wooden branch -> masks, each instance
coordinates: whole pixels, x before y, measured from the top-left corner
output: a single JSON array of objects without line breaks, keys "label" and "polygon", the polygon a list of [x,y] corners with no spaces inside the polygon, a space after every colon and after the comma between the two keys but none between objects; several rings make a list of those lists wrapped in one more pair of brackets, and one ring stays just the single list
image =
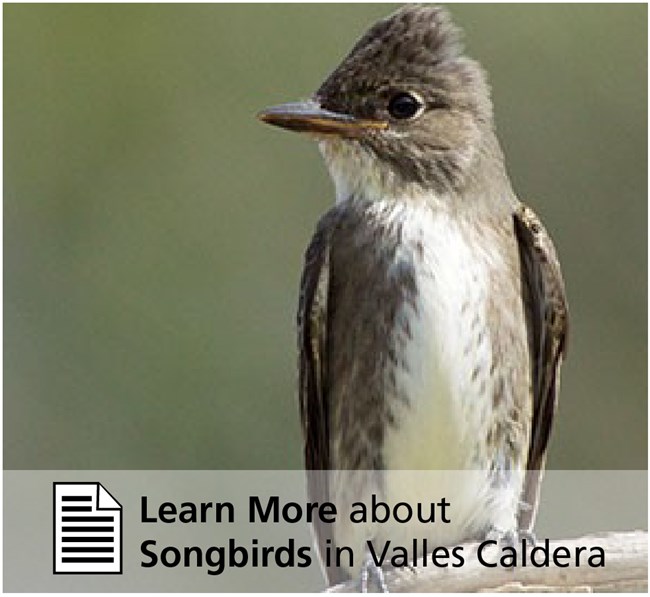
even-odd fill
[{"label": "wooden branch", "polygon": [[[578,547],[585,546],[587,556],[591,547],[596,546],[602,547],[605,553],[605,565],[596,569],[586,565],[587,558],[583,556],[581,566],[559,567],[551,564],[547,567],[488,568],[477,560],[478,543],[463,545],[464,565],[459,568],[438,568],[431,565],[414,569],[388,570],[384,576],[390,592],[608,592],[648,592],[648,538],[647,531],[615,532],[563,540],[551,540],[550,550],[560,547],[567,548],[573,555]],[[357,581],[351,581],[329,588],[328,592],[358,592],[359,585]]]}]

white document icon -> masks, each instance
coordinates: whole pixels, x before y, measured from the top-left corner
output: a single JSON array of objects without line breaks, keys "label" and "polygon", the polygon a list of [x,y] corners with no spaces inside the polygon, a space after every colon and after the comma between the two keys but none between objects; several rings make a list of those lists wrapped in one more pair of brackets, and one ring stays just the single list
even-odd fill
[{"label": "white document icon", "polygon": [[60,574],[122,574],[122,505],[99,483],[54,482],[53,486],[54,494],[54,574]]}]

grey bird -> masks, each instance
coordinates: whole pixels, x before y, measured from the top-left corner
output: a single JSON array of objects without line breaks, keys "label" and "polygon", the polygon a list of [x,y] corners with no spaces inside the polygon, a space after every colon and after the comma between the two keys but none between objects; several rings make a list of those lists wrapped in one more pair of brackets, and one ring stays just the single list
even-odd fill
[{"label": "grey bird", "polygon": [[[464,55],[459,32],[444,9],[430,5],[408,5],[372,26],[309,101],[272,107],[258,114],[262,121],[315,137],[336,187],[336,204],[321,219],[306,253],[299,304],[299,396],[309,493],[312,499],[368,500],[372,494],[388,501],[402,499],[425,503],[445,495],[450,502],[452,524],[352,525],[341,518],[335,525],[316,524],[315,530],[323,560],[329,545],[347,545],[367,552],[369,541],[409,541],[413,536],[426,537],[436,545],[453,545],[497,533],[508,537],[532,532],[549,437],[558,399],[559,371],[566,346],[568,315],[561,269],[551,239],[533,211],[519,201],[511,186],[495,131],[489,88],[481,65]],[[330,584],[367,570],[362,557],[351,564],[324,564]],[[440,476],[429,482],[424,471],[462,471],[457,475]]]}]

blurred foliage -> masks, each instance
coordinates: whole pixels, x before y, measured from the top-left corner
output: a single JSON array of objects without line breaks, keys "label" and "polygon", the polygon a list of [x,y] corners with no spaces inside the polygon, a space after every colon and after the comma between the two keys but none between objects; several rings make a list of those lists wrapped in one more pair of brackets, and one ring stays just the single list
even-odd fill
[{"label": "blurred foliage", "polygon": [[[68,5],[10,4],[4,6],[4,153],[5,322],[4,449],[6,468],[290,468],[302,466],[295,392],[295,308],[303,251],[319,215],[330,205],[334,192],[315,148],[305,139],[260,125],[253,116],[263,106],[310,95],[368,25],[394,8],[386,5]],[[500,135],[516,189],[542,215],[561,253],[572,313],[569,359],[564,370],[562,399],[549,462],[555,468],[645,468],[647,451],[646,371],[647,357],[647,7],[643,5],[453,5],[454,18],[465,28],[469,51],[490,73]]]}]

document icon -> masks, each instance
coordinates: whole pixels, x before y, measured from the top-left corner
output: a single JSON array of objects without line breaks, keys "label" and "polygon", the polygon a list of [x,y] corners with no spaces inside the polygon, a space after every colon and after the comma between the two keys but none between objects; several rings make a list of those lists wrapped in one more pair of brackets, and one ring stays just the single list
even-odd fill
[{"label": "document icon", "polygon": [[122,574],[122,506],[99,482],[55,482],[53,486],[54,500],[54,574],[92,574]]}]

